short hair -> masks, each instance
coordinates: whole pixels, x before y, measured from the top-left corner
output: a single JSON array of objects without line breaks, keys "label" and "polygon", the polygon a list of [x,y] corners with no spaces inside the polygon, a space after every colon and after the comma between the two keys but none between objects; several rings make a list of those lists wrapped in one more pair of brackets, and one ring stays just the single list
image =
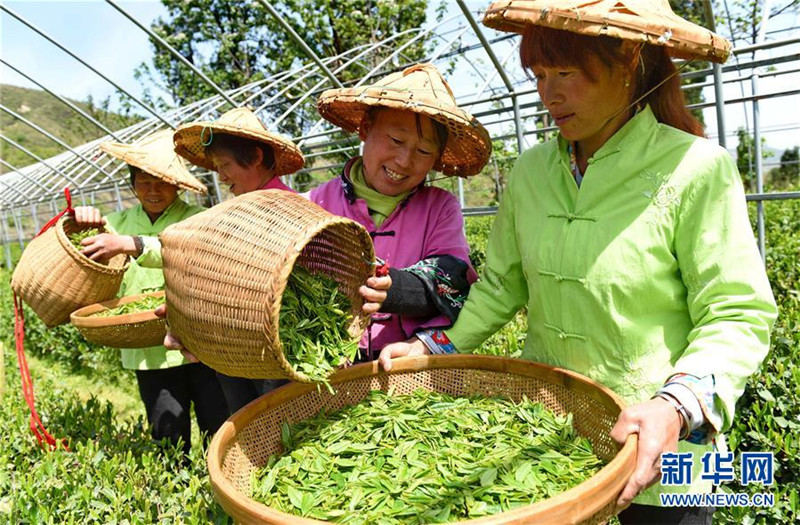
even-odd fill
[{"label": "short hair", "polygon": [[231,156],[239,166],[245,168],[251,165],[257,157],[256,151],[260,149],[262,153],[262,165],[269,169],[274,169],[275,165],[275,157],[273,148],[269,145],[265,143],[231,134],[221,133],[214,133],[210,144],[204,147],[204,152],[207,154],[218,152],[224,153]]}]

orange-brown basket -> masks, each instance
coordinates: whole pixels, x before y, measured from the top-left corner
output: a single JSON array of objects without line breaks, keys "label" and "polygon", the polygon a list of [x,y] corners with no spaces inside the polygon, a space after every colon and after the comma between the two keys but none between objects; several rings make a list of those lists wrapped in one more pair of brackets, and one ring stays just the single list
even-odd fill
[{"label": "orange-brown basket", "polygon": [[624,405],[612,391],[579,374],[521,359],[473,355],[427,356],[397,359],[390,373],[383,372],[376,361],[337,372],[329,379],[337,394],[308,384],[290,383],[246,405],[224,423],[211,442],[207,457],[210,478],[215,498],[236,521],[242,523],[294,524],[318,524],[322,522],[284,513],[251,499],[251,478],[254,471],[266,464],[270,456],[282,453],[281,428],[283,423],[293,424],[316,415],[321,410],[332,411],[361,402],[371,390],[387,391],[392,387],[396,395],[409,394],[420,388],[460,396],[475,395],[506,396],[518,401],[524,396],[542,403],[557,414],[572,413],[576,431],[591,441],[595,454],[607,463],[597,474],[575,487],[558,495],[534,504],[491,516],[463,522],[472,524],[603,523],[614,514],[616,500],[634,469],[636,456],[636,437],[632,435],[621,449],[608,435]]},{"label": "orange-brown basket", "polygon": [[125,304],[139,300],[145,297],[164,297],[164,291],[159,291],[124,297],[87,306],[72,313],[70,317],[72,323],[88,342],[114,348],[143,348],[163,345],[164,338],[166,333],[166,324],[164,319],[155,316],[154,310],[137,312],[107,317],[98,317],[94,315],[102,311],[113,309]]},{"label": "orange-brown basket", "polygon": [[71,218],[64,216],[53,226],[31,241],[23,252],[12,276],[11,287],[32,309],[49,328],[69,321],[71,313],[81,307],[113,298],[117,293],[129,264],[127,255],[116,255],[105,265],[91,260],[81,254],[71,245],[68,235],[80,230]]},{"label": "orange-brown basket", "polygon": [[372,242],[366,229],[351,220],[333,215],[299,195],[279,190],[249,192],[167,228],[160,236],[163,254],[168,323],[171,329],[200,361],[220,372],[237,377],[274,379],[285,378],[305,382],[309,380],[305,374],[294,371],[284,355],[279,335],[279,320],[282,295],[294,266],[299,265],[316,274],[323,274],[339,283],[339,290],[350,299],[353,319],[348,331],[354,339],[360,338],[368,319],[361,311],[364,300],[357,291],[374,272]]}]

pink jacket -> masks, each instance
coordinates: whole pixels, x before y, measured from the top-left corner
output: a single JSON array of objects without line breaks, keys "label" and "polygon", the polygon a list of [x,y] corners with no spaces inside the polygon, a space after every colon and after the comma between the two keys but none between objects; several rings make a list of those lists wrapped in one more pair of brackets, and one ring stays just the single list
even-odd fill
[{"label": "pink jacket", "polygon": [[[386,261],[394,268],[405,268],[434,255],[451,255],[469,263],[469,249],[464,232],[464,221],[458,201],[453,195],[442,189],[425,186],[413,191],[382,224],[380,228],[376,228],[364,200],[356,198],[349,180],[343,175],[310,191],[309,199],[331,213],[348,218],[362,224],[370,233],[373,239],[376,256]],[[361,348],[368,349],[373,357],[384,345],[405,340],[421,328],[450,326],[451,322],[446,316],[440,315],[433,318],[415,317],[385,313],[377,313],[372,316],[372,325],[360,343]],[[474,282],[478,277],[470,264],[468,282]]]}]

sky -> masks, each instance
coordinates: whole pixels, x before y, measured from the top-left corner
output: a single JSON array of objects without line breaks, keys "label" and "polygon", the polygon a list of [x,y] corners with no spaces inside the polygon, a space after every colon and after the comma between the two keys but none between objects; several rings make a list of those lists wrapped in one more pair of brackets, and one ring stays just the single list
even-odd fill
[{"label": "sky", "polygon": [[[70,1],[2,0],[3,5],[14,11],[65,46],[108,77],[136,96],[142,95],[142,87],[133,77],[133,69],[144,61],[149,63],[152,52],[147,35],[105,1]],[[0,12],[0,53],[4,59],[58,94],[72,99],[85,100],[89,94],[97,101],[115,93],[113,86],[5,12]],[[761,121],[769,147],[780,150],[800,144],[800,96],[765,100],[761,104]],[[164,7],[156,0],[119,1],[120,5],[135,18],[148,27],[155,18],[166,15]],[[761,92],[781,91],[800,86],[800,72],[772,79],[761,79]],[[729,135],[745,123],[745,112],[741,104],[726,110],[726,124]],[[5,66],[0,64],[0,83],[31,87],[35,86]],[[743,96],[738,85],[725,88],[725,98],[737,98]],[[707,111],[708,134],[716,135],[716,121],[712,111]],[[782,19],[781,24],[798,27],[800,22],[797,17]],[[467,5],[478,8],[487,3],[472,1]],[[728,137],[729,148],[735,147],[736,139]],[[706,99],[713,99],[713,91],[709,88]],[[774,38],[786,38],[789,34],[781,33]],[[746,116],[752,120],[752,111],[748,108]],[[458,8],[452,3],[451,10],[458,13]],[[519,67],[515,58],[512,67]],[[790,50],[784,49],[780,54],[786,54]],[[797,54],[800,44],[793,49]]]}]

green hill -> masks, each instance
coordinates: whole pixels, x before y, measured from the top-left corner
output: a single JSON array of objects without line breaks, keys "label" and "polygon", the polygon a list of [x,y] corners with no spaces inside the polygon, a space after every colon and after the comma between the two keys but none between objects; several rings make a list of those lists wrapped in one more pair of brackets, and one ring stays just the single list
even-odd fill
[{"label": "green hill", "polygon": [[[71,146],[77,146],[105,135],[102,130],[47,92],[4,84],[0,84],[0,104],[21,115]],[[46,159],[62,152],[64,148],[18,119],[3,111],[0,115],[0,129],[4,135],[42,158]],[[96,104],[90,98],[83,102],[69,100],[110,129],[115,130],[122,129],[142,119],[138,116],[125,116],[105,111],[102,104]],[[19,169],[37,161],[4,140],[0,140],[0,158]],[[0,174],[11,170],[0,165]]]}]

